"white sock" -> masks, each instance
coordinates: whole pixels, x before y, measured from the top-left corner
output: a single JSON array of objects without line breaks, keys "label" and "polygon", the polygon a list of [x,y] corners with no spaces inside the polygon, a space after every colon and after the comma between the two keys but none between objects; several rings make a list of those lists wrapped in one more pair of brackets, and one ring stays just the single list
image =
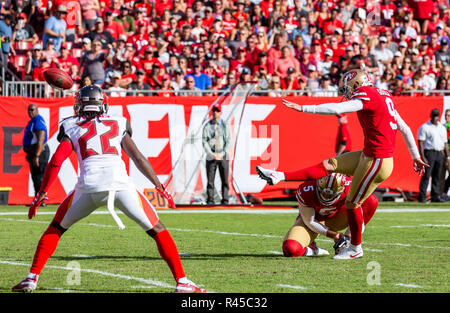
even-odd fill
[{"label": "white sock", "polygon": [[180,283],[185,284],[191,282],[187,279],[186,275],[185,277],[183,277],[179,279],[178,278],[178,283]]}]

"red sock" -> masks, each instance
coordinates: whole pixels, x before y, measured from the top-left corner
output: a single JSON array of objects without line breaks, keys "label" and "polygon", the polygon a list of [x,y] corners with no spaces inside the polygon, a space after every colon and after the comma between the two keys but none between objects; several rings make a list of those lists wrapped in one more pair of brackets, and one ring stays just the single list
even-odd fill
[{"label": "red sock", "polygon": [[350,229],[351,233],[351,244],[356,245],[362,244],[361,243],[361,236],[363,224],[363,216],[362,212],[361,207],[357,207],[357,208],[349,210],[347,208],[347,215],[348,225]]},{"label": "red sock", "polygon": [[178,281],[178,279],[186,276],[184,271],[178,251],[177,247],[170,234],[167,229],[165,229],[154,236],[153,238],[157,244],[158,250],[161,256],[167,263],[176,281]]},{"label": "red sock", "polygon": [[284,172],[286,182],[287,181],[301,181],[317,179],[328,175],[329,174],[322,162],[318,164],[310,167],[295,171],[291,172]]},{"label": "red sock", "polygon": [[48,260],[54,253],[58,244],[59,240],[62,235],[61,231],[56,228],[52,226],[49,226],[42,236],[38,244],[30,271],[32,273],[39,275]]}]

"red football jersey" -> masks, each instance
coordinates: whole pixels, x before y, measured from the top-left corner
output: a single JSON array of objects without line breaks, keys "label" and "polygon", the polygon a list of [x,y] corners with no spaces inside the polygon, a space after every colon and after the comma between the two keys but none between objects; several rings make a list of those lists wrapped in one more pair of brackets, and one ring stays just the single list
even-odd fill
[{"label": "red football jersey", "polygon": [[351,178],[346,176],[346,185],[344,190],[340,196],[337,201],[329,205],[323,204],[319,201],[316,180],[307,181],[301,184],[298,188],[295,194],[297,199],[301,205],[310,207],[315,210],[315,219],[319,221],[323,221],[331,218],[339,212],[345,209],[345,200],[349,190],[351,182]]},{"label": "red football jersey", "polygon": [[395,105],[391,94],[386,90],[368,86],[363,86],[356,89],[351,96],[351,100],[360,99],[363,103],[363,110],[358,111],[357,115],[364,134],[364,147],[363,151],[366,156],[376,158],[388,158],[393,156],[397,127]]}]

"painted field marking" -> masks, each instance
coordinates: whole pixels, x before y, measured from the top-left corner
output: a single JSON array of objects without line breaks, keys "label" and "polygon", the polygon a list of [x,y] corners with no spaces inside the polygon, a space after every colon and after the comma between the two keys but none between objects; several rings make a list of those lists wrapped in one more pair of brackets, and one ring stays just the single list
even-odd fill
[{"label": "painted field marking", "polygon": [[431,224],[430,224],[421,224],[417,225],[401,225],[389,226],[392,228],[409,228],[426,227],[439,227],[450,228],[450,225]]},{"label": "painted field marking", "polygon": [[408,284],[398,283],[393,285],[398,286],[409,288],[422,288],[422,286],[412,284]]},{"label": "painted field marking", "polygon": [[285,288],[289,288],[299,290],[304,290],[307,288],[300,286],[291,285],[283,284],[278,284],[275,286]]},{"label": "painted field marking", "polygon": [[[156,286],[166,288],[176,288],[173,285],[158,281],[153,279],[149,279],[132,276],[128,275],[116,274],[97,270],[80,268],[80,271],[83,272],[92,273],[114,278],[118,278],[126,280],[133,280],[144,284]],[[23,266],[30,267],[30,264],[0,260],[0,264],[4,264],[18,266]],[[73,271],[73,268],[60,266],[46,265],[46,268],[58,269],[63,270]]]}]

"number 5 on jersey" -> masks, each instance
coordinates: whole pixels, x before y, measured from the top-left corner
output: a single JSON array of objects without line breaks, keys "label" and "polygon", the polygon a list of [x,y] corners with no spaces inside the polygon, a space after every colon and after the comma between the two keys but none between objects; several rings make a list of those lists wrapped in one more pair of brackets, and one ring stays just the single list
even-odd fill
[{"label": "number 5 on jersey", "polygon": [[[118,155],[118,152],[116,148],[110,145],[110,140],[114,138],[118,135],[118,125],[117,121],[113,120],[107,120],[100,122],[109,129],[99,136],[98,133],[97,126],[95,121],[92,120],[79,124],[79,128],[80,127],[88,130],[78,140],[81,155],[83,160],[89,157],[94,155],[105,154],[111,154]],[[88,148],[88,141],[99,140],[101,149],[103,151],[96,151],[92,148]]]}]

